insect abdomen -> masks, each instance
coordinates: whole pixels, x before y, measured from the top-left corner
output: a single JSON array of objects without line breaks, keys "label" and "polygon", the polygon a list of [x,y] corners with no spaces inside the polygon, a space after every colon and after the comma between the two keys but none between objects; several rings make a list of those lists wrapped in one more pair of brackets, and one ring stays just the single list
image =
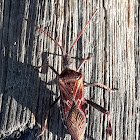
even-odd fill
[{"label": "insect abdomen", "polygon": [[66,121],[67,126],[68,130],[72,137],[76,140],[81,140],[83,137],[85,132],[86,124],[86,114],[84,114],[84,113],[81,109],[76,106],[74,106],[71,111],[70,111]]}]

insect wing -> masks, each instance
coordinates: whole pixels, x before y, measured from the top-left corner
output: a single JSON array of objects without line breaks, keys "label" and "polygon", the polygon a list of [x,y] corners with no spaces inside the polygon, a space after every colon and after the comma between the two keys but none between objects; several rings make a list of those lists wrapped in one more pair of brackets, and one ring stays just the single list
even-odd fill
[{"label": "insect wing", "polygon": [[67,123],[67,127],[69,132],[73,138],[73,139],[77,140],[81,140],[83,137],[85,132],[86,124],[86,117],[84,113],[81,109],[74,105],[70,111],[69,110],[69,115],[68,115],[66,123]]}]

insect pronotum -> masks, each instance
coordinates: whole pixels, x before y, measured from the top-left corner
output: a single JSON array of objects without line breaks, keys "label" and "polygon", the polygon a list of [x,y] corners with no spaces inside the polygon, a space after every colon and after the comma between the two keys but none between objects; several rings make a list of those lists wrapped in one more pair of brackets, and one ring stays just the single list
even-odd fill
[{"label": "insect pronotum", "polygon": [[[47,120],[49,112],[51,109],[58,101],[60,99],[63,121],[73,139],[77,140],[81,140],[84,136],[85,131],[86,127],[87,105],[88,104],[105,114],[107,115],[107,129],[106,127],[108,139],[111,136],[112,132],[110,116],[108,111],[99,105],[91,101],[84,98],[84,89],[83,91],[84,84],[86,84],[85,86],[91,85],[91,84],[84,83],[82,73],[78,72],[82,65],[83,64],[91,59],[91,57],[89,57],[83,60],[80,65],[77,69],[76,71],[71,69],[70,68],[71,60],[70,62],[71,51],[83,32],[94,16],[97,11],[96,9],[92,16],[89,20],[85,25],[76,39],[68,52],[65,52],[63,47],[47,33],[42,29],[39,26],[35,25],[38,29],[47,35],[50,39],[54,41],[57,46],[61,49],[63,57],[63,65],[64,69],[60,75],[53,67],[48,64],[46,65],[52,69],[52,70],[56,75],[58,79],[60,91],[60,95],[53,103],[50,107],[47,112],[47,116],[42,130],[39,136],[41,136],[44,132],[47,124]],[[114,91],[116,89],[111,89],[100,83],[93,83],[92,85],[94,86],[98,86],[105,89],[110,91]],[[28,19],[24,19],[27,20],[28,22]]]}]

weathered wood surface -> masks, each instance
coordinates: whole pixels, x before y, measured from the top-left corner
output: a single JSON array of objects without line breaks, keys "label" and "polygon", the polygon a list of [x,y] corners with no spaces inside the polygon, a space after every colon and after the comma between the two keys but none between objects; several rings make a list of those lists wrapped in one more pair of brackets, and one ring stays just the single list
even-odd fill
[{"label": "weathered wood surface", "polygon": [[[109,110],[111,114],[113,132],[111,140],[136,140],[140,139],[140,54],[140,30],[139,32],[140,14],[139,0],[129,1],[131,0],[91,1],[86,0],[72,1],[54,0],[50,1],[44,0],[27,0],[23,1],[19,0],[1,0],[0,3],[0,139],[15,139],[19,138],[23,140],[32,140],[37,139],[37,135],[41,131],[40,126],[43,125],[46,111],[59,94],[59,89],[56,82],[53,82],[56,76],[51,70],[45,68],[41,71],[34,69],[34,66],[39,66],[46,63],[47,58],[51,66],[53,66],[60,74],[62,69],[61,64],[61,51],[51,40],[29,23],[24,20],[23,17],[30,19],[33,23],[38,25],[46,31],[63,46],[68,49],[76,38],[83,26],[89,19],[96,8],[98,8],[98,12],[89,25],[73,49],[73,70],[80,62],[80,58],[86,58],[89,53],[93,53],[93,59],[85,64],[81,71],[86,82],[101,82],[112,88],[118,88],[118,93],[112,93],[96,87],[85,87],[85,97],[89,99],[91,98],[97,103]],[[88,107],[89,113],[88,123],[84,139],[97,140],[106,139],[106,117],[98,111]],[[52,109],[47,128],[43,136],[38,139],[47,140],[62,139],[67,140],[71,139],[70,135],[66,131],[62,123],[59,110],[59,103]]]}]

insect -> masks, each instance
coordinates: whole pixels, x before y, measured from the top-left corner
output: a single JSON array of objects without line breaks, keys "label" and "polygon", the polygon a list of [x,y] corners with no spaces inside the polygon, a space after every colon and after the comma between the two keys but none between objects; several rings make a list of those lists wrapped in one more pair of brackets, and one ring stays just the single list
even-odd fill
[{"label": "insect", "polygon": [[[42,130],[39,136],[43,134],[45,130],[47,124],[47,120],[49,112],[51,109],[58,101],[60,99],[62,115],[64,123],[66,126],[70,134],[74,140],[81,140],[84,136],[85,131],[86,127],[87,106],[87,104],[88,104],[105,114],[107,115],[107,135],[111,137],[112,132],[110,116],[108,111],[102,107],[95,103],[90,100],[85,99],[84,96],[84,89],[83,89],[85,82],[84,84],[82,73],[78,72],[83,64],[91,59],[91,57],[87,57],[89,58],[83,60],[80,65],[77,69],[76,71],[71,69],[70,70],[71,58],[70,60],[71,51],[83,32],[94,16],[97,11],[97,9],[93,14],[91,18],[89,20],[85,25],[76,39],[68,52],[65,53],[63,47],[47,33],[42,29],[39,26],[35,25],[38,29],[46,34],[50,39],[54,41],[57,46],[61,49],[63,56],[63,65],[64,69],[60,75],[53,67],[48,64],[47,64],[52,70],[56,75],[58,79],[60,91],[60,95],[52,104],[47,112],[47,116]],[[98,86],[107,90],[114,90],[116,89],[111,89],[100,83],[94,83],[93,86]]]}]

